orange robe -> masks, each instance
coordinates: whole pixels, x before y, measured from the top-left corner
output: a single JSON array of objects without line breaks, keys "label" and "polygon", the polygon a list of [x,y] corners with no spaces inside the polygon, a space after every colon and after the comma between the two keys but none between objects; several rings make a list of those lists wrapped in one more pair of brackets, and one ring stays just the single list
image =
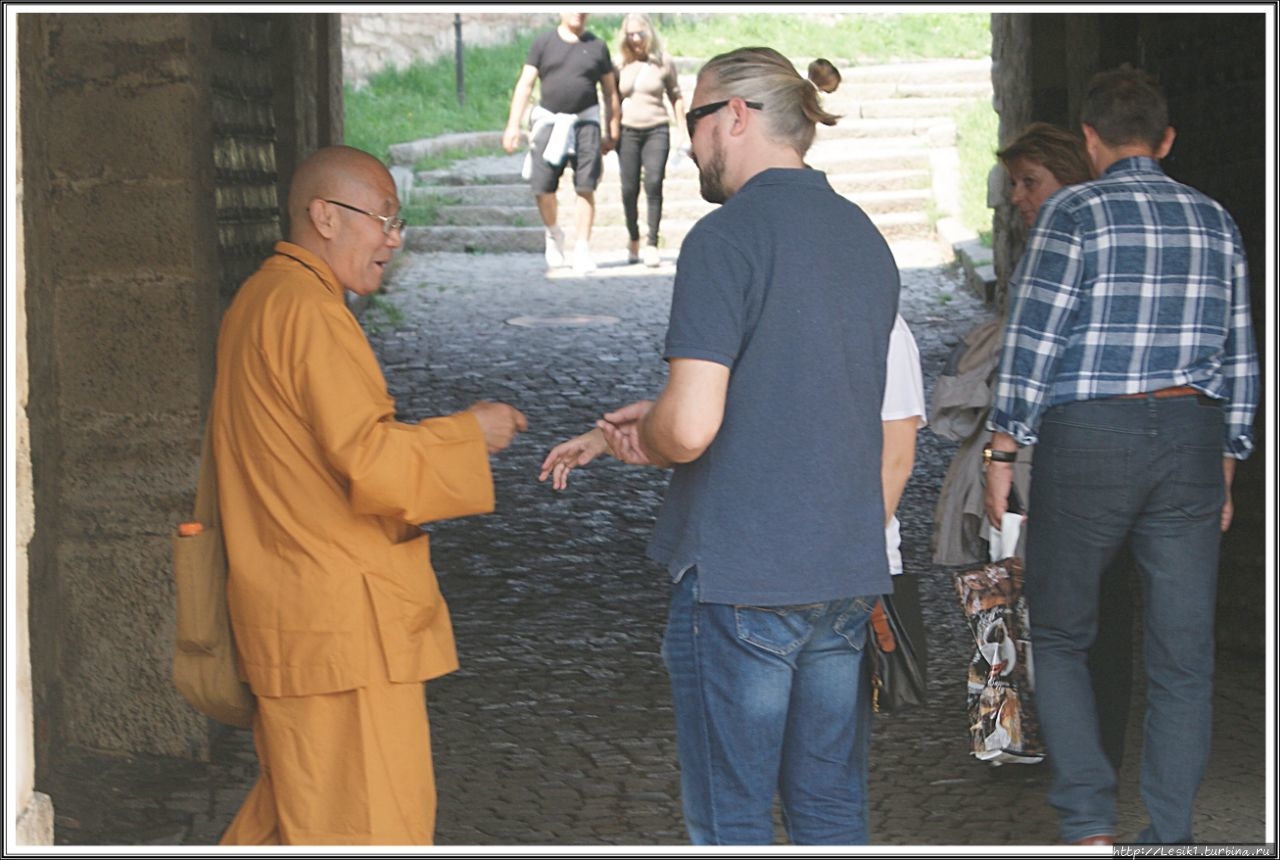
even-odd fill
[{"label": "orange robe", "polygon": [[[428,745],[416,776],[407,776],[401,762],[365,762],[360,768],[382,767],[386,773],[353,785],[349,757],[387,743],[402,744],[405,732],[419,739],[414,750],[391,750],[392,758],[422,751],[427,732],[423,681],[458,668],[451,623],[429,559],[428,539],[417,524],[494,510],[494,495],[485,441],[474,415],[464,412],[410,424],[398,422],[380,367],[331,270],[318,257],[295,245],[284,242],[241,287],[224,317],[219,338],[211,426],[229,564],[228,603],[243,674],[260,700],[254,731],[264,775],[224,840],[348,843],[418,840],[425,819],[382,827],[380,811],[345,816],[342,828],[333,833],[334,811],[381,804],[386,795],[429,798],[428,819],[433,827],[435,798]],[[365,719],[386,695],[398,696],[389,736]],[[273,822],[244,822],[255,810],[272,812]],[[371,733],[371,742],[356,745],[353,733]],[[425,780],[426,785],[404,785],[409,778]],[[367,787],[385,781],[385,792]]]}]

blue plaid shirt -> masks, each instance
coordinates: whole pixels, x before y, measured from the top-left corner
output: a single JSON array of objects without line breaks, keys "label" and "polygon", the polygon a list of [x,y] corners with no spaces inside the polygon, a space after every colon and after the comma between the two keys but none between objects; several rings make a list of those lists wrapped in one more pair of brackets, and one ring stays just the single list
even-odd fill
[{"label": "blue plaid shirt", "polygon": [[1189,385],[1226,404],[1224,455],[1244,459],[1253,448],[1252,426],[1259,393],[1259,368],[1252,329],[1247,265],[1238,229],[1226,210],[1208,197],[1167,177],[1152,157],[1130,157],[1115,162],[1098,180],[1060,190],[1043,205],[1010,287],[1012,297],[989,428],[1012,435],[1020,445],[1034,445],[1043,410],[1059,404]]}]

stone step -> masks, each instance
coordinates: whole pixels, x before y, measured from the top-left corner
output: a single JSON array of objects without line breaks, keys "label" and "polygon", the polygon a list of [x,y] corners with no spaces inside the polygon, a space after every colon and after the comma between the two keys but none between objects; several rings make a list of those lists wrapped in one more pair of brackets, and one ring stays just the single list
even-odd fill
[{"label": "stone step", "polygon": [[992,86],[989,80],[979,81],[958,80],[939,83],[883,82],[861,82],[851,83],[847,81],[835,92],[822,95],[823,107],[839,114],[849,110],[848,105],[854,102],[887,99],[918,100],[943,99],[958,99],[968,101],[990,98],[992,94]]},{"label": "stone step", "polygon": [[541,223],[539,213],[530,196],[525,206],[504,206],[450,205],[440,207],[438,211],[437,224],[441,226],[486,226],[523,227],[536,226]]},{"label": "stone step", "polygon": [[544,249],[544,229],[540,226],[529,227],[501,226],[413,226],[406,228],[403,245],[406,250],[421,252],[508,253],[515,252],[534,252],[541,253]]},{"label": "stone step", "polygon": [[478,149],[499,149],[502,145],[502,130],[479,132],[463,132],[389,145],[389,160],[392,165],[411,166],[421,158],[452,151],[468,151]]},{"label": "stone step", "polygon": [[845,118],[834,126],[820,126],[817,139],[858,139],[892,141],[913,141],[929,147],[954,145],[955,136],[954,118],[934,116],[903,116],[890,117]]},{"label": "stone step", "polygon": [[414,174],[415,184],[421,186],[457,187],[462,186],[518,184],[525,182],[521,175],[519,163],[508,171],[498,172],[486,172],[482,176],[451,168],[423,171],[419,171]]},{"label": "stone step", "polygon": [[463,186],[444,185],[424,186],[415,186],[411,191],[409,198],[410,202],[437,202],[446,205],[485,206],[528,206],[532,201],[532,194],[528,184],[523,182],[516,184],[487,184]]},{"label": "stone step", "polygon": [[894,119],[909,118],[935,120],[941,122],[948,121],[958,111],[973,103],[978,99],[966,98],[931,98],[927,99],[905,98],[889,98],[887,99],[861,100],[856,104],[857,116],[862,119]]},{"label": "stone step", "polygon": [[[856,171],[829,169],[830,165],[822,166],[813,165],[827,173],[828,180],[836,190],[843,194],[857,194],[869,191],[900,191],[929,188],[931,177],[927,166],[922,168],[860,169]],[[862,168],[867,162],[855,162],[856,166]]]},{"label": "stone step", "polygon": [[[881,190],[888,192],[929,187],[929,159],[927,150],[911,153],[895,153],[835,145],[820,147],[816,144],[809,162],[816,168],[824,170],[833,186],[842,193],[859,194]],[[465,220],[454,223],[475,224],[485,211],[494,212],[498,223],[511,223],[510,219],[527,214],[533,203],[533,194],[526,183],[475,185],[469,186],[441,185],[412,188],[407,201],[417,203],[431,202]],[[671,171],[664,182],[664,200],[673,201],[685,198],[700,202],[699,180],[691,168]],[[616,172],[607,169],[596,194],[597,207],[621,206],[621,190]],[[562,179],[558,198],[563,206],[572,204],[574,197],[570,179]]]},{"label": "stone step", "polygon": [[[882,214],[925,211],[933,198],[932,191],[928,188],[896,190],[869,190],[865,188],[849,189],[834,181],[833,189],[858,205],[872,217]],[[714,206],[696,197],[676,196],[664,193],[663,218],[664,225],[670,220],[685,220],[694,221],[713,210]],[[600,204],[598,200],[595,222],[597,226],[624,224],[624,213],[620,202],[616,205]],[[645,204],[643,196],[640,202],[640,218],[642,233],[645,225]],[[562,204],[561,213],[567,213],[572,203],[566,200]]]},{"label": "stone step", "polygon": [[888,82],[913,86],[929,84],[947,85],[962,81],[969,83],[990,83],[991,73],[991,58],[979,58],[975,59],[935,60],[885,64],[847,68],[841,67],[842,83],[839,92],[847,86],[873,82],[880,83]]},{"label": "stone step", "polygon": [[[540,226],[508,226],[436,225],[432,226],[413,226],[406,229],[404,246],[407,250],[425,252],[505,253],[519,252],[540,253],[545,249],[544,229]],[[933,238],[934,230],[925,212],[908,210],[875,211],[867,205],[865,200],[858,201],[887,240]],[[616,223],[612,217],[598,218],[593,230],[591,244],[593,248],[623,248],[630,238],[618,212]],[[701,215],[691,217],[664,217],[661,227],[661,236],[664,247],[676,249]],[[567,247],[572,247],[574,240],[571,213],[562,212],[561,225],[565,230]]]},{"label": "stone step", "polygon": [[897,141],[897,145],[861,145],[856,141],[838,138],[819,137],[806,155],[806,163],[829,173],[861,172],[866,173],[902,170],[928,170],[930,162],[929,155],[932,147],[924,146],[916,139]]}]

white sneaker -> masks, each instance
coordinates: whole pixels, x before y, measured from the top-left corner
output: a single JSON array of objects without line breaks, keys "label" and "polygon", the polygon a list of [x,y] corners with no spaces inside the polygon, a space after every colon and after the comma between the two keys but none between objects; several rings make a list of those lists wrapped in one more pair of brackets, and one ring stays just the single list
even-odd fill
[{"label": "white sneaker", "polygon": [[564,247],[564,232],[558,227],[547,229],[546,235],[545,258],[548,268],[559,268],[565,266]]},{"label": "white sneaker", "polygon": [[650,245],[645,245],[641,252],[641,257],[644,265],[651,268],[658,267],[661,262],[660,254],[657,247]]},{"label": "white sneaker", "polygon": [[596,265],[592,259],[590,254],[589,247],[586,242],[579,242],[575,245],[573,264],[573,268],[576,273],[583,274],[591,272],[596,269]]}]

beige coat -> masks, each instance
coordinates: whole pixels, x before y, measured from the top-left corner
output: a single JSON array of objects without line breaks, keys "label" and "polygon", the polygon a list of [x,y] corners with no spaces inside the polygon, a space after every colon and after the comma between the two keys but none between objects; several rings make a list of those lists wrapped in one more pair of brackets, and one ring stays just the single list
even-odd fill
[{"label": "beige coat", "polygon": [[[1005,320],[1000,317],[982,324],[965,334],[950,358],[947,367],[935,383],[930,409],[931,427],[935,434],[960,443],[944,478],[936,505],[931,543],[933,564],[950,567],[988,561],[987,530],[982,473],[982,451],[991,437],[986,423],[994,397],[992,387],[999,359]],[[1013,470],[1015,486],[1024,506],[1029,496],[1032,450],[1030,446],[1022,446]]]},{"label": "beige coat", "polygon": [[423,681],[457,668],[451,622],[429,561],[428,538],[416,524],[493,510],[494,496],[485,441],[474,415],[463,413],[407,424],[398,421],[380,367],[331,270],[316,255],[282,241],[271,258],[241,287],[224,318],[219,339],[211,423],[220,490],[220,508],[229,557],[229,607],[244,676],[260,697],[311,695],[363,688],[371,676],[370,662],[385,652],[387,676],[393,682]]}]

